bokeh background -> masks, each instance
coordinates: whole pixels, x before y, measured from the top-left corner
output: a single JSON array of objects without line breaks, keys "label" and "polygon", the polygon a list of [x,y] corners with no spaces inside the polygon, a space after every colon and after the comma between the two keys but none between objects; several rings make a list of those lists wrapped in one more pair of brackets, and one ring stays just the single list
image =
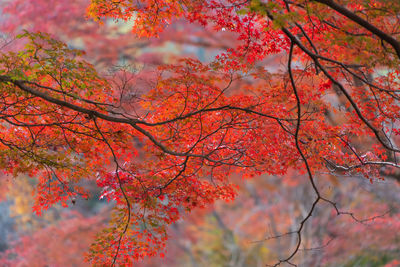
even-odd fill
[{"label": "bokeh background", "polygon": [[[136,266],[264,266],[288,255],[297,242],[296,236],[284,234],[298,228],[299,223],[309,210],[313,194],[307,179],[293,170],[283,177],[262,176],[246,179],[238,175],[230,177],[238,184],[239,194],[235,201],[227,203],[221,201],[212,206],[194,211],[169,228],[170,237],[164,258],[145,259]],[[193,57],[207,63],[220,53],[235,46],[236,37],[233,33],[223,32],[216,33],[199,25],[177,21],[170,25],[158,38],[146,39],[137,39],[130,32],[131,22],[106,21],[103,26],[88,19],[85,14],[89,0],[0,0],[0,31],[2,35],[2,51],[17,50],[22,45],[14,40],[15,36],[23,30],[47,32],[67,43],[71,47],[86,51],[86,60],[94,64],[99,71],[112,77],[116,70],[123,70],[130,75],[132,96],[137,97],[151,89],[155,66],[177,62],[181,57]],[[393,171],[383,173],[385,180],[368,180],[360,176],[332,175],[328,172],[319,174],[316,182],[324,195],[337,202],[341,209],[353,213],[353,216],[337,216],[329,205],[320,205],[306,225],[303,235],[304,240],[300,252],[293,261],[303,266],[400,266],[400,174]],[[113,203],[99,198],[102,192],[93,181],[83,185],[91,191],[91,197],[87,200],[77,199],[76,203],[67,207],[55,206],[39,217],[32,212],[35,177],[20,176],[14,177],[0,174],[0,266],[88,266],[83,260],[83,253],[87,250],[95,235],[107,223]],[[272,72],[283,69],[281,60],[284,55],[276,55],[258,63],[262,67]],[[368,144],[368,140],[359,140],[360,146]]]}]

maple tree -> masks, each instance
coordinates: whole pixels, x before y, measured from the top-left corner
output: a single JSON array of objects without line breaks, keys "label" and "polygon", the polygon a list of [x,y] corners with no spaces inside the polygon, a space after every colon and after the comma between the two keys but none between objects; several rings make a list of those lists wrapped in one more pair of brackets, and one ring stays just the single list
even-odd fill
[{"label": "maple tree", "polygon": [[[307,176],[314,193],[313,201],[292,235],[296,237],[296,243],[287,254],[279,259],[277,265],[285,262],[291,264],[301,245],[304,228],[318,205],[329,205],[337,214],[355,218],[353,214],[345,211],[319,189],[318,182],[326,177],[322,172],[361,174],[372,181],[394,173],[400,167],[397,163],[399,124],[399,63],[400,59],[399,20],[400,2],[383,0],[345,1],[320,0],[312,1],[262,1],[258,0],[194,1],[127,1],[92,0],[87,10],[88,15],[101,22],[109,18],[116,20],[133,20],[133,35],[144,38],[155,38],[169,25],[183,17],[187,22],[200,24],[210,32],[232,32],[237,39],[234,47],[229,47],[208,64],[192,58],[185,58],[176,63],[158,67],[150,91],[141,97],[129,97],[132,80],[124,79],[118,81],[105,77],[83,58],[83,52],[69,47],[45,33],[25,32],[17,37],[25,47],[18,51],[5,51],[0,58],[0,119],[0,167],[8,174],[24,173],[38,178],[34,210],[38,214],[58,202],[65,206],[81,197],[88,198],[88,192],[78,183],[83,179],[93,179],[104,190],[101,197],[117,202],[109,226],[101,232],[87,254],[87,260],[94,265],[127,265],[146,256],[162,255],[167,237],[167,226],[177,221],[184,213],[222,199],[229,201],[235,198],[237,187],[228,179],[232,173],[239,173],[246,178],[262,174],[283,175],[292,170]],[[272,71],[262,64],[272,55],[278,55],[286,62],[281,68]]]}]

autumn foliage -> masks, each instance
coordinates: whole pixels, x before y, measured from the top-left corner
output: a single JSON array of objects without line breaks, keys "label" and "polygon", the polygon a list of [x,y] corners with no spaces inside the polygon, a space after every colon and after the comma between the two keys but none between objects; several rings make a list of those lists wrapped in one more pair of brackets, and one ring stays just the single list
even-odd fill
[{"label": "autumn foliage", "polygon": [[[231,176],[250,178],[262,175],[289,177],[284,186],[311,188],[309,203],[295,227],[288,235],[294,236],[294,242],[275,262],[293,264],[304,242],[304,232],[320,205],[329,211],[325,218],[339,217],[349,219],[349,223],[365,223],[346,208],[342,207],[335,196],[320,187],[327,183],[340,187],[342,175],[361,176],[370,181],[398,178],[399,129],[400,57],[400,1],[372,0],[355,1],[339,0],[292,1],[228,0],[223,1],[93,0],[86,7],[86,18],[100,23],[90,22],[90,31],[101,37],[101,27],[110,27],[110,21],[123,21],[132,23],[132,33],[125,34],[139,38],[138,43],[156,39],[176,23],[189,28],[195,26],[218,38],[228,33],[232,43],[221,45],[209,41],[208,46],[216,55],[208,62],[191,57],[180,58],[168,63],[160,64],[145,75],[148,82],[140,95],[135,92],[135,85],[142,84],[140,74],[130,73],[125,69],[116,69],[112,75],[105,75],[103,57],[73,48],[44,31],[55,32],[58,26],[49,24],[40,31],[24,31],[15,38],[17,50],[5,45],[0,56],[0,168],[8,175],[26,174],[36,179],[33,211],[38,215],[58,203],[65,206],[90,197],[84,181],[91,180],[101,189],[101,198],[115,203],[108,225],[97,234],[86,255],[86,261],[94,266],[129,265],[149,256],[164,255],[170,227],[192,211],[207,207],[219,200],[232,201],[244,191]],[[23,22],[28,18],[18,14],[19,5],[34,1],[15,1],[3,9]],[[84,34],[82,29],[71,29],[60,38],[75,39]],[[385,211],[382,205],[373,209],[372,219],[380,221]],[[74,12],[82,12],[80,1],[66,1]],[[226,235],[230,231],[216,212],[214,218]],[[108,46],[116,40],[104,37],[104,41]],[[330,227],[332,232],[339,231],[341,224]],[[399,215],[394,213],[388,221],[395,222]],[[42,232],[37,232],[33,238],[40,241]],[[284,218],[281,226],[288,226],[289,218]],[[119,54],[108,47],[109,55]],[[263,254],[259,247],[251,253]],[[91,41],[82,37],[86,47]],[[4,29],[14,29],[8,23]],[[373,232],[380,233],[379,225]],[[330,254],[335,254],[335,244]]]}]

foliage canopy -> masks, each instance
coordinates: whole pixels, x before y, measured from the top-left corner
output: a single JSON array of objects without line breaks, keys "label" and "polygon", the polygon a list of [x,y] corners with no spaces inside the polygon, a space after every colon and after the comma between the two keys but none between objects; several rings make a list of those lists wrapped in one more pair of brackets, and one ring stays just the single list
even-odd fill
[{"label": "foliage canopy", "polygon": [[[222,199],[228,201],[235,198],[237,187],[228,179],[232,173],[239,173],[245,177],[267,174],[282,176],[292,169],[307,175],[314,192],[313,204],[294,233],[297,237],[296,246],[277,263],[290,262],[300,249],[302,229],[318,204],[326,203],[339,215],[354,216],[340,209],[336,203],[320,193],[316,180],[325,178],[324,171],[333,174],[361,174],[372,181],[400,167],[397,163],[400,110],[399,100],[400,86],[400,2],[396,0],[325,0],[265,1],[255,0],[193,1],[165,0],[121,1],[92,0],[86,14],[99,22],[114,20],[134,21],[131,33],[142,38],[155,38],[170,25],[181,19],[201,26],[212,33],[232,32],[237,40],[208,63],[191,58],[180,59],[179,63],[159,66],[150,91],[140,97],[132,96],[129,78],[117,82],[104,76],[82,58],[83,52],[52,38],[49,34],[25,32],[17,37],[26,44],[20,51],[3,51],[0,56],[0,168],[9,174],[25,173],[38,178],[34,210],[38,214],[56,203],[66,205],[80,197],[87,198],[89,193],[78,183],[83,179],[96,180],[98,186],[103,188],[102,197],[117,202],[109,226],[99,233],[87,256],[87,260],[94,265],[127,265],[146,256],[161,254],[167,238],[167,227],[181,218],[184,213]],[[273,55],[283,58],[280,68],[272,70],[263,63]]]}]

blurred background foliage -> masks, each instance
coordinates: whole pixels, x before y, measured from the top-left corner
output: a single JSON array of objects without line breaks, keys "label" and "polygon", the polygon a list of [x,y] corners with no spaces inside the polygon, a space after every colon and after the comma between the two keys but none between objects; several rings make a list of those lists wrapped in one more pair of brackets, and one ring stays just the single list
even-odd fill
[{"label": "blurred background foliage", "polygon": [[[306,179],[293,171],[284,177],[259,177],[247,180],[240,177],[232,177],[240,187],[237,199],[231,203],[218,202],[214,206],[195,211],[171,227],[165,259],[156,258],[140,262],[137,266],[238,266],[263,266],[285,256],[296,241],[296,236],[284,234],[295,229],[308,210],[312,193]],[[172,63],[182,56],[192,56],[207,62],[221,51],[232,46],[236,39],[233,33],[222,32],[215,34],[197,25],[179,21],[171,25],[158,39],[137,40],[129,32],[129,23],[121,24],[109,21],[102,27],[84,17],[88,0],[2,0],[0,30],[4,35],[4,43],[8,42],[23,29],[48,32],[68,43],[72,47],[86,50],[86,59],[106,74],[113,73],[109,66],[122,67],[134,73],[135,81],[131,89],[137,95],[146,92],[151,85],[152,69],[159,64]],[[345,176],[337,178],[328,173],[320,175],[324,182],[321,186],[323,194],[340,204],[341,208],[353,213],[356,220],[348,216],[336,216],[330,207],[321,205],[307,224],[304,233],[304,246],[296,257],[299,266],[400,266],[400,214],[399,175],[395,173],[386,174],[386,180],[375,181],[372,186],[366,178]],[[2,176],[0,180],[0,253],[0,266],[87,266],[83,261],[83,254],[92,242],[94,235],[107,221],[112,203],[98,199],[101,193],[94,183],[84,184],[92,194],[88,200],[79,199],[67,208],[53,207],[39,217],[32,213],[35,178],[24,176],[14,178]],[[259,63],[272,71],[280,67],[278,55]],[[4,50],[18,49],[18,45],[5,45]],[[191,36],[186,35],[185,31],[191,31]]]}]

